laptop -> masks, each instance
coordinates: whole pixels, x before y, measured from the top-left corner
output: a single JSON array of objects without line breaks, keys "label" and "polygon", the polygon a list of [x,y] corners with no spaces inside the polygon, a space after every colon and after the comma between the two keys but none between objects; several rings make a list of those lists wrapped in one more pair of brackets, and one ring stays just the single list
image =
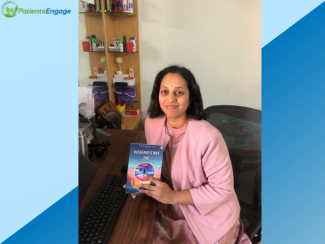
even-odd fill
[{"label": "laptop", "polygon": [[98,168],[85,157],[84,157],[82,153],[79,152],[79,205],[84,197],[98,169]]}]

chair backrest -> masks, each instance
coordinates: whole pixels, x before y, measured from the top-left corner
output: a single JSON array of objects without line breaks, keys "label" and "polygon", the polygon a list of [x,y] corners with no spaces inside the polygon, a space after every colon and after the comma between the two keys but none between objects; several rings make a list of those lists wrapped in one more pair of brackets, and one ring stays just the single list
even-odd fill
[{"label": "chair backrest", "polygon": [[220,131],[227,145],[232,163],[234,175],[234,187],[241,206],[245,206],[255,212],[260,212],[261,204],[261,111],[254,109],[245,107],[228,105],[217,105],[206,108],[204,112],[208,117],[207,121]]}]

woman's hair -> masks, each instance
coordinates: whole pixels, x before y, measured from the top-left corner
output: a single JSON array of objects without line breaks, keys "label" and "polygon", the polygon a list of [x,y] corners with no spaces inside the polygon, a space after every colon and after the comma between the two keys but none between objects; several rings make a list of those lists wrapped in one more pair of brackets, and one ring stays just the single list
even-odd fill
[{"label": "woman's hair", "polygon": [[156,76],[151,95],[151,100],[149,105],[148,112],[150,118],[155,118],[160,117],[165,115],[160,106],[159,101],[159,95],[161,82],[165,75],[169,73],[176,73],[182,76],[185,81],[186,81],[188,90],[189,90],[190,106],[186,111],[187,117],[192,119],[199,120],[205,119],[207,118],[203,111],[203,103],[201,95],[199,86],[196,81],[192,73],[188,69],[178,66],[174,65],[166,68],[159,72]]}]

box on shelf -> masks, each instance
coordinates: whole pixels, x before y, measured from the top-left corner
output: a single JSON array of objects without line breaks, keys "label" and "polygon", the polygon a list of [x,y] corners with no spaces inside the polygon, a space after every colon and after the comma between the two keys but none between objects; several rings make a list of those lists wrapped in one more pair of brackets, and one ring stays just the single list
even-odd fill
[{"label": "box on shelf", "polygon": [[125,117],[135,117],[139,115],[140,111],[140,109],[136,110],[125,110]]},{"label": "box on shelf", "polygon": [[109,101],[109,97],[108,88],[107,86],[105,87],[97,87],[92,89],[92,91],[94,98],[95,103],[102,103],[107,102]]},{"label": "box on shelf", "polygon": [[119,78],[113,78],[113,84],[115,84],[117,82],[127,82],[128,86],[134,86],[135,84],[135,78],[131,79],[125,79],[121,77],[117,77]]},{"label": "box on shelf", "polygon": [[116,96],[117,103],[129,104],[133,104],[136,96],[136,92],[135,89],[131,88],[117,88],[119,89],[115,89],[114,92]]},{"label": "box on shelf", "polygon": [[136,101],[132,104],[127,104],[125,108],[127,110],[136,110],[140,109],[140,102],[138,101]]},{"label": "box on shelf", "polygon": [[91,83],[92,86],[94,82],[99,81],[103,82],[107,82],[107,74],[103,73],[105,74],[97,74],[97,78],[89,78],[89,79]]},{"label": "box on shelf", "polygon": [[114,77],[112,78],[128,78],[129,76],[129,74],[114,74]]}]

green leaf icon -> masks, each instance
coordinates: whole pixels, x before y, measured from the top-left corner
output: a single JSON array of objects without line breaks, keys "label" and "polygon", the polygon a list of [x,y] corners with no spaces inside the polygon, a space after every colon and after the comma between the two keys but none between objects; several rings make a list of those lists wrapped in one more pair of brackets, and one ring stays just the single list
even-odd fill
[{"label": "green leaf icon", "polygon": [[[15,16],[16,16],[16,14],[18,10],[18,5],[16,3],[9,1],[9,2],[5,2],[3,5],[2,10],[3,12],[2,12],[5,17],[11,18]],[[9,8],[11,7],[9,7],[5,5],[11,2],[11,3],[15,4],[15,7]],[[6,7],[4,12],[4,5]],[[6,14],[5,12],[6,10]]]},{"label": "green leaf icon", "polygon": [[10,18],[15,16],[16,15],[8,14],[4,14],[4,16]]}]

